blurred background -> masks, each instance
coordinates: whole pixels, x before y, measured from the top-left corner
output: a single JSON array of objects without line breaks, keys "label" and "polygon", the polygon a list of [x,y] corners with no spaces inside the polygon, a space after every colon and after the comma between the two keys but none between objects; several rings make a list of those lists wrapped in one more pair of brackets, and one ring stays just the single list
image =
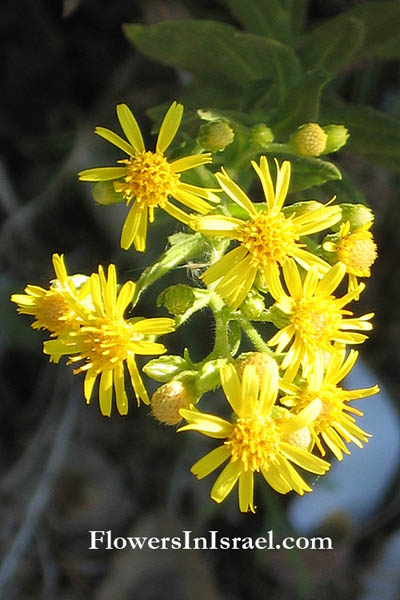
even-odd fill
[{"label": "blurred background", "polygon": [[[87,600],[177,598],[253,599],[263,594],[272,600],[312,599],[399,599],[400,520],[399,439],[398,409],[400,393],[399,371],[400,213],[398,173],[375,166],[344,150],[334,157],[348,171],[376,213],[374,230],[380,255],[358,307],[359,313],[376,311],[375,330],[361,351],[363,362],[352,375],[348,388],[380,384],[382,394],[362,401],[366,419],[360,425],[375,436],[366,449],[355,448],[307,498],[280,497],[261,486],[257,489],[258,509],[256,515],[239,515],[235,493],[220,507],[208,500],[211,478],[198,482],[188,470],[208,446],[203,440],[189,441],[156,423],[145,406],[136,411],[133,403],[128,417],[102,418],[96,400],[87,408],[82,398],[82,381],[62,365],[50,365],[40,349],[46,336],[29,328],[30,317],[19,317],[9,299],[10,293],[21,293],[27,282],[47,287],[52,276],[51,253],[64,253],[69,273],[91,273],[100,264],[117,263],[121,280],[137,279],[142,269],[167,248],[167,236],[184,228],[165,217],[150,232],[147,256],[121,252],[118,241],[125,208],[95,206],[88,184],[78,183],[76,173],[91,166],[115,164],[115,149],[92,133],[96,124],[116,129],[115,104],[125,101],[133,110],[147,141],[151,142],[148,108],[179,98],[185,75],[151,61],[131,47],[121,31],[122,23],[151,24],[162,20],[195,17],[234,22],[221,2],[200,0],[116,0],[112,3],[90,0],[4,2],[0,10],[1,51],[0,172],[0,412],[0,548],[3,562],[0,571],[0,599]],[[273,528],[275,535],[330,535],[335,550],[325,551],[89,551],[89,530],[110,530],[115,536],[172,535],[188,529],[198,536],[217,529],[222,535],[258,537]],[[400,117],[399,61],[359,63],[338,82],[342,97]],[[212,336],[194,333],[209,327],[206,317],[202,317],[171,338],[170,352],[180,352],[189,333],[198,337],[198,360],[207,352]],[[313,0],[308,5],[309,26],[361,2]],[[156,291],[142,297],[140,314],[154,314]],[[182,267],[174,275],[176,281],[189,282],[196,274]],[[156,383],[145,381],[151,393]]]}]

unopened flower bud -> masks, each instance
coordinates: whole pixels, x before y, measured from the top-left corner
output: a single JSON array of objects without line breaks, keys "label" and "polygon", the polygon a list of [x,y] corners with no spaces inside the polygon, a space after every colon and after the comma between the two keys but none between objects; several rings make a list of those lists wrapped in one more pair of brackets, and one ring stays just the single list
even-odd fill
[{"label": "unopened flower bud", "polygon": [[244,316],[248,319],[255,319],[259,317],[265,309],[264,298],[260,293],[255,290],[250,290],[250,291],[240,306],[240,310]]},{"label": "unopened flower bud", "polygon": [[189,387],[179,380],[174,380],[161,386],[156,390],[151,399],[151,408],[153,416],[161,423],[172,426],[177,424],[182,420],[179,411],[182,408],[188,408],[190,404],[194,402],[194,397],[191,392]]},{"label": "unopened flower bud", "polygon": [[234,131],[226,121],[214,121],[201,125],[197,139],[197,141],[205,150],[213,152],[222,151],[230,144],[234,141]]},{"label": "unopened flower bud", "polygon": [[284,215],[287,217],[293,214],[297,217],[305,214],[309,212],[320,208],[324,206],[323,204],[317,201],[313,200],[309,200],[307,201],[303,201],[294,203],[283,208]]},{"label": "unopened flower bud", "polygon": [[323,153],[326,147],[327,139],[327,135],[320,125],[316,123],[306,123],[308,124],[301,125],[291,137],[290,141],[293,143],[300,155],[312,157],[313,156],[318,156]]},{"label": "unopened flower bud", "polygon": [[285,440],[288,443],[304,450],[308,449],[310,445],[312,440],[310,431],[308,427],[304,427],[296,431],[290,433],[286,435]]},{"label": "unopened flower bud", "polygon": [[326,146],[322,154],[327,154],[338,150],[345,145],[349,136],[349,133],[346,127],[342,125],[331,125],[323,126],[324,131],[327,135]]},{"label": "unopened flower bud", "polygon": [[274,138],[273,132],[265,123],[260,123],[253,126],[250,131],[250,146],[256,150],[260,150],[259,151],[267,149],[269,145],[273,142]]},{"label": "unopened flower bud", "polygon": [[220,372],[221,367],[226,364],[226,359],[218,359],[209,361],[204,364],[199,372],[198,376],[196,380],[196,384],[199,394],[203,394],[211,390],[215,390],[217,388],[221,385]]},{"label": "unopened flower bud", "polygon": [[169,382],[174,377],[187,368],[186,360],[180,356],[176,355],[165,355],[149,361],[143,368],[145,374],[155,380],[161,382]]},{"label": "unopened flower bud", "polygon": [[338,231],[340,228],[340,224],[349,221],[350,225],[350,231],[356,230],[365,225],[374,221],[374,215],[371,209],[366,206],[362,204],[342,203],[340,206],[342,210],[342,218],[340,222],[331,228],[335,231]]},{"label": "unopened flower bud", "polygon": [[255,367],[258,378],[261,380],[265,371],[271,368],[271,363],[276,363],[274,358],[269,354],[261,352],[248,352],[240,355],[237,360],[236,366],[239,376],[242,377],[243,375],[244,369],[247,365],[251,365]]},{"label": "unopened flower bud", "polygon": [[195,295],[193,290],[190,286],[183,284],[178,284],[169,287],[160,294],[157,301],[157,306],[164,306],[172,315],[176,316],[184,314],[188,309],[192,307],[195,301]]}]

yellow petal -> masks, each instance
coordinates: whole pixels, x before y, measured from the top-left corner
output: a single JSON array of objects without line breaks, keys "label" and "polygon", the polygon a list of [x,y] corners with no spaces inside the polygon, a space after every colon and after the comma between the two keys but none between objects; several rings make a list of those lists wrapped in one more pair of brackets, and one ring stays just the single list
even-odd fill
[{"label": "yellow petal", "polygon": [[101,373],[99,389],[99,397],[100,409],[103,416],[110,416],[111,414],[112,401],[113,381],[113,370],[107,369]]},{"label": "yellow petal", "polygon": [[156,148],[156,152],[163,153],[168,147],[175,136],[181,122],[183,114],[183,105],[179,104],[175,101],[174,101],[168,110],[162,122],[158,136]]},{"label": "yellow petal", "polygon": [[132,157],[135,156],[135,149],[121,137],[112,131],[106,128],[102,127],[96,127],[95,132],[96,134],[105,139],[114,145],[119,148]]},{"label": "yellow petal", "polygon": [[231,462],[226,466],[217,479],[214,484],[211,491],[211,497],[216,503],[221,503],[231,491],[235,485],[240,475],[242,470],[242,466],[240,461],[234,461],[236,462]]},{"label": "yellow petal", "polygon": [[78,176],[81,181],[89,181],[93,182],[104,181],[108,181],[116,179],[123,177],[127,174],[127,167],[99,167],[97,168],[87,169],[79,172]]},{"label": "yellow petal", "polygon": [[207,454],[199,460],[192,466],[191,471],[198,479],[202,479],[208,475],[216,469],[230,456],[231,452],[228,446],[224,445],[221,445]]},{"label": "yellow petal", "polygon": [[134,116],[126,104],[121,104],[117,106],[117,115],[122,129],[128,140],[135,150],[139,153],[145,151],[145,147],[142,135],[140,129]]},{"label": "yellow petal", "polygon": [[246,471],[240,473],[239,480],[239,488],[238,492],[239,496],[239,507],[241,512],[248,512],[249,510],[254,513],[255,511],[253,502],[254,490],[254,477],[252,471]]}]

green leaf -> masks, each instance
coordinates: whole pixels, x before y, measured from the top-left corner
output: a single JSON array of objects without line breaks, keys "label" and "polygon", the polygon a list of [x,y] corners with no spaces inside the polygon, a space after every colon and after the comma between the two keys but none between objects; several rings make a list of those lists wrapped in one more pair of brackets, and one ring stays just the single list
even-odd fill
[{"label": "green leaf", "polygon": [[318,121],[319,113],[319,107],[321,91],[330,78],[330,74],[324,71],[310,71],[303,76],[296,85],[291,88],[285,100],[272,117],[268,124],[273,129],[276,139],[282,140],[296,129],[299,125],[309,122]]},{"label": "green leaf", "polygon": [[229,9],[233,16],[240,22],[244,29],[250,32],[278,40],[287,43],[291,41],[291,34],[289,16],[278,0],[221,0]]},{"label": "green leaf", "polygon": [[325,105],[321,113],[321,117],[325,123],[342,123],[348,128],[350,136],[345,149],[364,155],[372,162],[384,165],[396,171],[400,171],[400,121],[369,106],[342,103]]},{"label": "green leaf", "polygon": [[314,186],[319,186],[329,181],[336,180],[340,180],[342,176],[340,170],[331,162],[317,158],[300,157],[292,155],[280,156],[280,160],[286,158],[291,161],[291,179],[289,193],[305,190]]},{"label": "green leaf", "polygon": [[307,37],[306,42],[300,51],[300,56],[304,65],[305,69],[321,70],[325,70],[332,74],[336,74],[352,62],[356,57],[365,37],[365,28],[361,20],[353,17],[345,20],[333,19],[329,20],[318,27]]},{"label": "green leaf", "polygon": [[215,76],[222,78],[239,88],[245,88],[253,80],[267,78],[278,81],[283,96],[287,86],[297,80],[300,68],[298,60],[292,49],[275,40],[252,34],[240,33],[232,26],[212,21],[188,19],[184,20],[163,22],[148,26],[134,24],[125,26],[124,31],[129,40],[141,51],[149,57],[167,65],[186,70],[199,75],[213,75],[215,88]]},{"label": "green leaf", "polygon": [[[373,2],[365,2],[353,7],[334,18],[311,33],[308,42],[311,51],[312,38],[322,39],[325,31],[327,36],[326,41],[331,41],[330,35],[340,34],[341,27],[346,28],[350,19],[355,19],[363,24],[365,35],[362,45],[357,54],[357,59],[364,58],[371,58],[391,59],[400,57],[400,2],[396,0],[381,0]],[[354,42],[349,36],[345,44],[352,46]],[[345,53],[346,49],[339,49],[339,53]]]},{"label": "green leaf", "polygon": [[164,64],[189,71],[196,74],[217,74],[234,83],[239,87],[245,87],[249,81],[260,77],[259,65],[254,65],[249,51],[243,48],[235,39],[236,29],[229,25],[212,21],[184,19],[177,21],[167,21],[148,26],[136,24],[128,24],[123,27],[124,32],[130,42],[148,57]]},{"label": "green leaf", "polygon": [[288,46],[273,39],[269,39],[258,35],[242,33],[237,33],[235,38],[243,47],[248,49],[252,54],[253,60],[257,63],[260,70],[260,78],[265,79],[270,79],[276,83],[279,91],[279,101],[281,102],[287,94],[289,88],[299,80],[301,71],[299,60],[293,50]]},{"label": "green leaf", "polygon": [[285,9],[288,13],[294,38],[303,30],[304,24],[306,20],[308,10],[309,0],[282,0],[282,3]]}]

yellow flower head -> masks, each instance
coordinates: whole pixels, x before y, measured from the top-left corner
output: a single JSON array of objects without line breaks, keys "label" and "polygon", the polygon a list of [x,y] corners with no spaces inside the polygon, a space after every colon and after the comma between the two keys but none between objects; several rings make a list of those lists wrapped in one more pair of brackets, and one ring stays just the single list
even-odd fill
[{"label": "yellow flower head", "polygon": [[282,362],[282,369],[286,369],[284,381],[289,382],[293,380],[301,364],[304,377],[308,377],[313,369],[323,370],[324,352],[333,353],[338,352],[333,343],[358,344],[363,342],[367,336],[358,332],[372,330],[372,325],[369,321],[373,316],[373,312],[357,318],[352,318],[352,312],[342,308],[361,293],[365,286],[361,283],[352,291],[339,298],[335,298],[332,294],[341,282],[346,272],[346,266],[340,262],[335,265],[319,280],[316,267],[312,267],[307,273],[303,283],[295,262],[290,259],[283,265],[283,272],[286,285],[289,291],[289,295],[284,291],[279,277],[275,276],[271,281],[270,292],[276,301],[275,306],[287,321],[287,325],[282,328],[267,343],[272,346],[277,346],[276,351],[281,354],[291,341],[292,343]]},{"label": "yellow flower head", "polygon": [[291,433],[300,430],[311,423],[319,413],[321,405],[317,398],[306,409],[289,419],[280,419],[274,406],[278,395],[278,368],[274,359],[270,358],[269,365],[260,381],[254,365],[246,365],[241,381],[233,365],[227,365],[221,368],[221,376],[222,386],[228,401],[235,414],[235,419],[232,423],[211,414],[205,414],[195,409],[181,409],[180,413],[189,423],[178,430],[194,430],[213,438],[224,440],[223,444],[210,452],[193,465],[191,471],[200,479],[211,473],[227,460],[229,461],[212,487],[211,498],[218,503],[223,502],[238,481],[239,493],[239,507],[242,512],[254,511],[253,491],[254,487],[254,472],[260,472],[271,487],[280,493],[284,494],[292,490],[301,495],[311,489],[292,465],[293,463],[312,473],[323,474],[328,470],[330,464],[312,455],[308,451],[290,443],[288,439]]},{"label": "yellow flower head", "polygon": [[88,295],[88,291],[87,278],[81,275],[69,276],[65,268],[63,255],[53,254],[53,264],[56,276],[56,279],[52,281],[49,289],[45,289],[39,286],[28,284],[25,289],[25,294],[13,294],[10,300],[18,305],[18,313],[32,315],[36,319],[32,324],[33,329],[46,329],[51,332],[53,336],[58,334],[65,329],[73,329],[79,327],[79,320],[74,311],[65,299],[65,291],[72,290],[82,302]]},{"label": "yellow flower head", "polygon": [[282,388],[287,395],[280,399],[282,403],[289,407],[296,413],[301,412],[316,398],[320,399],[322,406],[321,411],[314,421],[308,425],[313,440],[323,457],[325,453],[322,442],[331,450],[338,460],[343,460],[343,453],[348,454],[350,453],[344,442],[348,443],[352,442],[361,448],[363,442],[367,442],[370,435],[358,427],[352,414],[362,416],[362,412],[347,403],[352,400],[363,398],[378,393],[380,388],[376,385],[369,388],[350,390],[345,390],[337,384],[346,377],[354,365],[359,354],[351,349],[346,359],[346,350],[344,346],[338,347],[338,351],[330,356],[325,371],[314,370],[306,380],[296,385],[292,383]]},{"label": "yellow flower head", "polygon": [[338,260],[345,264],[349,278],[349,291],[353,290],[357,285],[357,277],[370,277],[371,273],[370,269],[377,257],[377,247],[370,229],[372,221],[364,224],[351,233],[350,228],[350,221],[347,221],[341,225],[338,239],[335,243],[326,241],[323,245],[324,250],[336,253]]},{"label": "yellow flower head", "polygon": [[230,307],[237,309],[246,297],[253,284],[259,269],[265,279],[268,286],[273,275],[288,257],[292,257],[307,270],[314,265],[322,275],[329,267],[326,262],[305,249],[299,238],[303,236],[324,230],[338,221],[341,215],[340,206],[322,206],[298,216],[294,213],[286,217],[282,210],[289,186],[291,166],[289,161],[284,161],[281,167],[277,164],[277,179],[275,189],[271,177],[266,156],[261,156],[259,165],[252,160],[252,165],[261,181],[267,205],[266,211],[258,211],[247,195],[228,175],[224,170],[216,175],[221,187],[234,202],[247,212],[248,218],[244,219],[220,215],[203,216],[193,220],[192,225],[196,230],[213,237],[223,237],[238,241],[239,245],[228,253],[206,271],[202,276],[203,281],[208,284],[218,281],[215,291],[221,295]]},{"label": "yellow flower head", "polygon": [[172,197],[186,207],[201,214],[205,214],[213,208],[205,200],[218,201],[217,197],[208,189],[185,183],[180,180],[180,173],[211,162],[211,153],[188,156],[169,162],[164,154],[175,136],[182,118],[183,106],[173,102],[165,116],[158,135],[155,152],[146,150],[141,132],[135,118],[126,104],[117,105],[117,116],[127,141],[112,131],[102,127],[95,128],[96,133],[125,152],[129,158],[120,160],[122,167],[104,167],[88,169],[80,172],[78,177],[83,181],[114,181],[114,191],[122,193],[127,205],[133,201],[122,230],[121,239],[121,247],[127,251],[133,243],[137,251],[144,252],[146,245],[147,221],[154,222],[154,208],[160,208],[187,225],[190,216],[172,203],[169,199]]},{"label": "yellow flower head", "polygon": [[110,264],[107,277],[102,267],[90,277],[90,292],[93,309],[87,308],[74,293],[65,294],[65,299],[80,319],[80,328],[62,332],[57,339],[44,342],[44,352],[57,360],[60,356],[69,355],[68,365],[84,361],[78,368],[74,370],[74,374],[85,372],[84,389],[85,399],[89,404],[96,379],[100,374],[99,394],[100,408],[103,415],[110,416],[114,387],[117,407],[120,414],[126,414],[128,410],[128,402],[125,386],[125,365],[127,367],[138,404],[140,400],[149,405],[148,396],[136,366],[135,355],[156,355],[164,353],[166,349],[162,344],[153,342],[152,337],[174,331],[175,321],[169,318],[125,319],[124,313],[133,296],[135,289],[134,282],[128,281],[117,291],[116,271],[115,266]]}]

